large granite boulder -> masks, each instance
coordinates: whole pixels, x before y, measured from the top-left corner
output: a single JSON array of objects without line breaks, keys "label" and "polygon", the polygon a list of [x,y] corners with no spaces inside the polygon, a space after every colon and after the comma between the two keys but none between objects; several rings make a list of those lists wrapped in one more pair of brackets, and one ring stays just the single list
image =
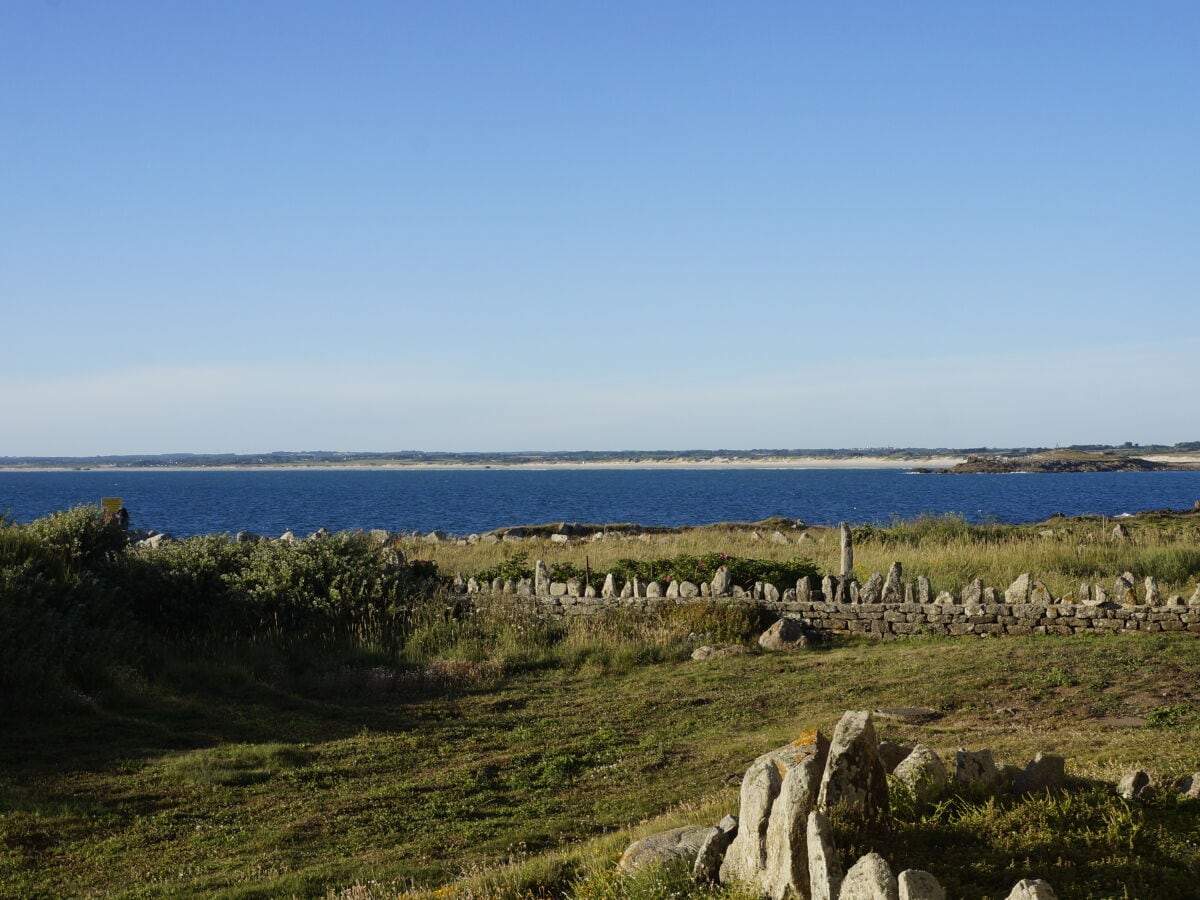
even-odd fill
[{"label": "large granite boulder", "polygon": [[726,815],[717,825],[713,827],[703,841],[697,853],[692,874],[695,881],[708,884],[718,883],[720,868],[729,846],[736,836],[739,822],[736,816]]},{"label": "large granite boulder", "polygon": [[1003,781],[1003,776],[995,764],[991,751],[987,749],[976,751],[969,751],[960,748],[956,754],[955,781],[962,787],[979,792],[994,791]]},{"label": "large granite boulder", "polygon": [[926,803],[936,800],[944,793],[948,783],[948,776],[943,762],[933,750],[922,744],[918,743],[904,760],[900,762],[893,773],[895,778],[909,789],[917,800]]},{"label": "large granite boulder", "polygon": [[824,812],[837,810],[867,821],[886,817],[889,809],[886,776],[878,755],[878,741],[869,710],[846,712],[835,728],[821,785],[818,806]]},{"label": "large granite boulder", "polygon": [[946,900],[946,893],[936,878],[929,871],[910,869],[901,872],[897,879],[899,900]]},{"label": "large granite boulder", "polygon": [[859,859],[845,875],[839,895],[839,900],[899,900],[899,892],[897,880],[886,861],[877,853],[871,852]]},{"label": "large granite boulder", "polygon": [[759,876],[759,886],[774,900],[781,900],[789,896],[803,896],[809,884],[807,837],[807,820],[816,803],[825,764],[825,748],[819,732],[814,732],[808,751],[784,776],[780,791],[772,807],[766,834],[766,858],[763,871]]},{"label": "large granite boulder", "polygon": [[1057,900],[1056,894],[1048,883],[1040,879],[1024,879],[1015,885],[1006,900]]},{"label": "large granite boulder", "polygon": [[684,826],[648,836],[632,843],[623,854],[618,864],[619,871],[630,873],[646,865],[666,863],[676,860],[687,860],[689,864],[694,862],[704,842],[710,835],[712,828],[705,826]]},{"label": "large granite boulder", "polygon": [[[768,837],[773,809],[780,795],[786,778],[793,769],[804,766],[801,780],[789,787],[789,793],[784,799],[785,805],[803,805],[803,788],[807,783],[808,773],[814,768],[823,769],[829,745],[828,740],[815,729],[801,735],[796,741],[760,756],[746,771],[741,784],[739,807],[739,828],[721,866],[720,877],[721,882],[742,881],[762,886],[768,860]],[[776,837],[792,833],[781,823],[776,823]]]},{"label": "large granite boulder", "polygon": [[793,650],[807,648],[812,644],[812,636],[810,630],[802,623],[794,619],[782,618],[769,627],[758,639],[759,646],[767,650]]},{"label": "large granite boulder", "polygon": [[827,815],[814,808],[810,813],[807,821],[806,832],[809,878],[809,900],[837,900],[844,875],[837,852],[832,843],[831,828]]},{"label": "large granite boulder", "polygon": [[1013,790],[1018,793],[1041,793],[1058,791],[1064,788],[1066,780],[1065,769],[1065,760],[1062,756],[1038,752],[1024,770],[1016,776],[1013,782]]}]

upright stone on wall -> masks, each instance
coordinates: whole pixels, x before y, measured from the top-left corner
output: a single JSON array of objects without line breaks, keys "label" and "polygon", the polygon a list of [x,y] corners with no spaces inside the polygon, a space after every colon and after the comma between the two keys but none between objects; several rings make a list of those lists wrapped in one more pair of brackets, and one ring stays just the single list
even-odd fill
[{"label": "upright stone on wall", "polygon": [[840,573],[843,579],[849,578],[853,576],[853,551],[851,531],[850,526],[845,522],[839,523],[841,551],[841,569]]},{"label": "upright stone on wall", "polygon": [[534,581],[534,592],[537,597],[546,597],[550,596],[550,580],[547,567],[542,560],[537,560],[535,564]]},{"label": "upright stone on wall", "polygon": [[881,598],[883,602],[899,602],[903,599],[902,572],[901,562],[897,561],[890,567],[883,585]]}]

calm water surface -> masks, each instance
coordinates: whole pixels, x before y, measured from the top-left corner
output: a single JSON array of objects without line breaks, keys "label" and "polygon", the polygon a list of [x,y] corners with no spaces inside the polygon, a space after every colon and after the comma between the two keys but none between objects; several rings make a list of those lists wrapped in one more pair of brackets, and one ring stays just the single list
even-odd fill
[{"label": "calm water surface", "polygon": [[1044,520],[1055,513],[1116,515],[1158,508],[1190,508],[1200,497],[1200,472],[1096,473],[1018,475],[914,475],[901,470],[802,469],[588,470],[469,469],[440,471],[304,470],[272,471],[124,471],[0,472],[0,511],[21,522],[105,496],[121,496],[131,513],[133,526],[185,535],[249,530],[273,536],[289,529],[301,534],[318,529],[384,528],[395,531],[442,529],[460,535],[508,525],[561,521],[677,525],[756,520],[778,515],[817,524],[881,522],[928,513],[958,512],[971,521],[1027,522]]}]

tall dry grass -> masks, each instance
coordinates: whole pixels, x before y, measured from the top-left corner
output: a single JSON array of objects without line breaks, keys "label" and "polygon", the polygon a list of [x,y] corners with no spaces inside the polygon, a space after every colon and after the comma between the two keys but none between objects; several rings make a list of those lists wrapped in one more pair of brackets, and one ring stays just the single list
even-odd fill
[{"label": "tall dry grass", "polygon": [[[1200,575],[1200,515],[1168,519],[1149,517],[1124,520],[1130,540],[1115,540],[1111,533],[1116,522],[1102,518],[1064,519],[1033,526],[971,525],[954,516],[928,517],[883,527],[863,527],[855,530],[855,571],[860,581],[898,561],[909,579],[924,574],[936,590],[958,592],[975,578],[1002,589],[1024,571],[1043,581],[1056,596],[1077,592],[1082,582],[1102,583],[1111,588],[1114,578],[1127,570],[1139,579],[1154,575],[1164,594],[1192,595]],[[544,538],[528,538],[521,542],[465,545],[408,540],[401,545],[409,557],[433,560],[443,573],[468,575],[492,569],[521,551],[531,560],[589,566],[593,572],[605,572],[623,558],[646,560],[685,554],[696,555],[712,552],[777,561],[807,558],[823,573],[837,573],[841,563],[838,531],[827,528],[790,529],[777,532],[724,526],[706,526],[671,534],[607,535],[603,540],[574,539],[563,545]]]}]

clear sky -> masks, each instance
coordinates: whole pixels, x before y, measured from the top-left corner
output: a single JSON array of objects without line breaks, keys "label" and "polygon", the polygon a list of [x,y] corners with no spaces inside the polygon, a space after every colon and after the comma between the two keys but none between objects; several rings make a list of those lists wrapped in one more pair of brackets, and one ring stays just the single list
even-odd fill
[{"label": "clear sky", "polygon": [[1200,3],[1190,2],[571,2],[354,2],[6,0],[0,21],[0,455],[197,451],[1039,445],[1200,439]]}]

